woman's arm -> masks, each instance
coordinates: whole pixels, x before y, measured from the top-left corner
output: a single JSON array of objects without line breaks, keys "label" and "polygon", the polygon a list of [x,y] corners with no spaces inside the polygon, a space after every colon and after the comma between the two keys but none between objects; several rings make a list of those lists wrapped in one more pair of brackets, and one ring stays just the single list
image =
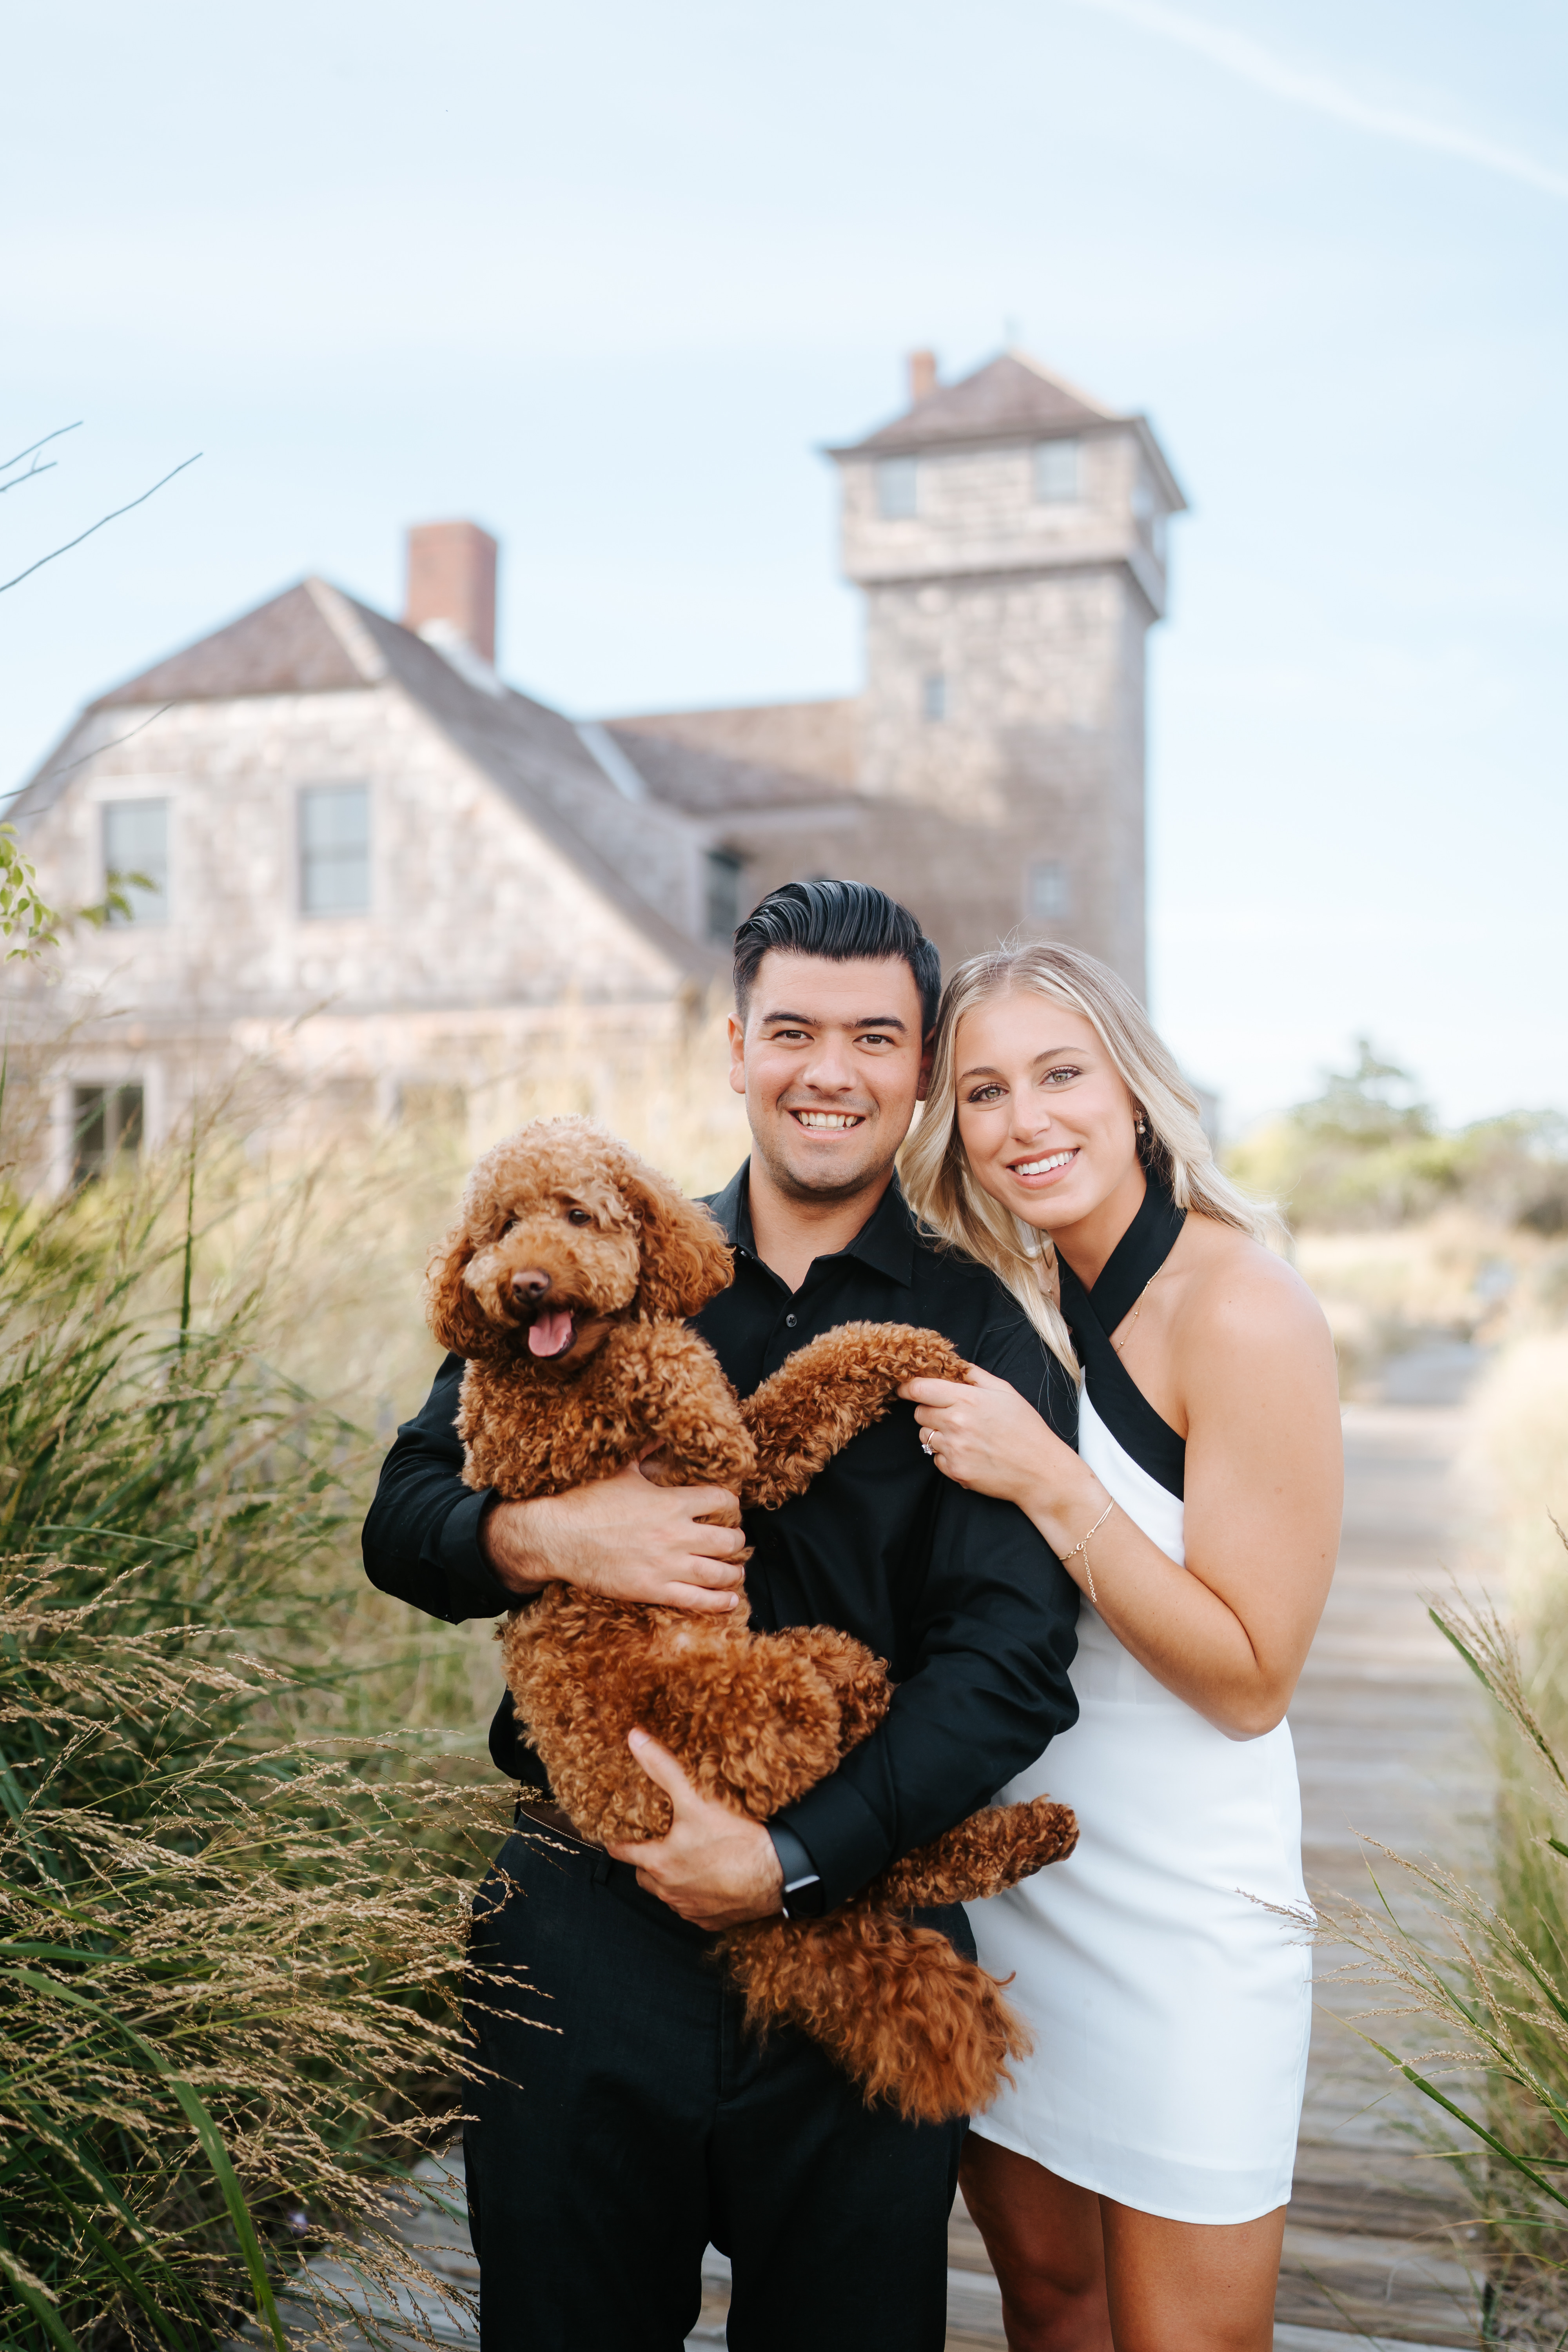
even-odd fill
[{"label": "woman's arm", "polygon": [[1160,1386],[1186,1420],[1185,1568],[1178,1567],[1118,1507],[1083,1550],[1074,1550],[1111,1499],[1096,1476],[1015,1393],[982,1373],[972,1385],[918,1381],[908,1386],[946,1475],[1013,1501],[1026,1512],[1064,1562],[1121,1642],[1159,1681],[1234,1738],[1259,1737],[1282,1720],[1321,1616],[1337,1553],[1342,1495],[1342,1447],[1332,1346],[1320,1309],[1295,1276],[1259,1249],[1231,1255],[1185,1286]]}]

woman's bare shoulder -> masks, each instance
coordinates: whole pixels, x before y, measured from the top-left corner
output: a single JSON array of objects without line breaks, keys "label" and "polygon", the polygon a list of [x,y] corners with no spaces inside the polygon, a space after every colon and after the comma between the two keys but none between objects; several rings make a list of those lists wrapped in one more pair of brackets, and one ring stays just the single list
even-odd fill
[{"label": "woman's bare shoulder", "polygon": [[1208,1347],[1218,1343],[1249,1357],[1279,1345],[1331,1347],[1326,1318],[1313,1294],[1292,1265],[1248,1235],[1209,1218],[1193,1215],[1184,1230],[1187,1261],[1180,1316],[1183,1336]]}]

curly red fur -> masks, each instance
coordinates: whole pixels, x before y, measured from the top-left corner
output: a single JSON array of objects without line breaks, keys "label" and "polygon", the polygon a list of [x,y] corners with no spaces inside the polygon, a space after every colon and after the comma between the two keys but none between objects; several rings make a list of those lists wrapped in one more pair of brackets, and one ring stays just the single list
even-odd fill
[{"label": "curly red fur", "polygon": [[[497,1146],[472,1171],[458,1223],[430,1262],[427,1310],[436,1337],[468,1358],[458,1421],[468,1484],[518,1498],[556,1493],[606,1476],[657,1447],[653,1473],[667,1483],[714,1483],[767,1508],[799,1492],[842,1445],[885,1413],[900,1382],[919,1373],[960,1379],[967,1367],[942,1336],[891,1324],[850,1323],[804,1346],[742,1406],[709,1347],[681,1323],[729,1281],[731,1254],[710,1215],[588,1120],[539,1121]],[[723,1620],[605,1601],[556,1584],[500,1629],[508,1682],[560,1802],[583,1835],[599,1843],[658,1836],[669,1827],[668,1801],[632,1759],[625,1735],[638,1724],[661,1739],[703,1792],[763,1822],[812,1788],[880,1723],[891,1698],[885,1665],[843,1631],[820,1625],[753,1635],[744,1602]],[[893,1866],[853,1902],[820,1922],[759,1922],[721,1939],[755,2026],[788,2018],[827,2047],[866,2090],[910,2116],[936,2120],[986,2105],[1026,2040],[992,1979],[902,1913],[993,1893],[1071,1850],[1072,1814],[1044,1800],[984,1811]],[[555,1357],[530,1352],[528,1291],[544,1281],[552,1307],[570,1316],[571,1345]]]},{"label": "curly red fur", "polygon": [[868,2102],[886,2098],[910,2121],[937,2120],[984,2109],[1010,2074],[1008,2060],[1026,2054],[1033,2044],[1026,2029],[1004,2002],[996,1981],[963,1957],[942,1934],[918,1926],[863,1897],[821,1921],[768,1920],[729,1931],[724,1940],[731,1971],[745,1992],[747,2021],[757,2031],[785,2019],[821,2042],[862,2087]]}]

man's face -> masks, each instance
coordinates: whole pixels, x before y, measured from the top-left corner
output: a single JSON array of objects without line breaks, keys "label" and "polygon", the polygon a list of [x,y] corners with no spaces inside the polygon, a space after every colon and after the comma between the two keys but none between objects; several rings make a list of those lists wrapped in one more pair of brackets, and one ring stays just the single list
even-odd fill
[{"label": "man's face", "polygon": [[921,1000],[912,971],[901,959],[840,961],[770,950],[758,970],[744,1025],[731,1018],[731,1087],[744,1097],[756,1151],[779,1191],[796,1200],[829,1202],[852,1196],[886,1173],[925,1092],[931,1057],[922,1036]]}]

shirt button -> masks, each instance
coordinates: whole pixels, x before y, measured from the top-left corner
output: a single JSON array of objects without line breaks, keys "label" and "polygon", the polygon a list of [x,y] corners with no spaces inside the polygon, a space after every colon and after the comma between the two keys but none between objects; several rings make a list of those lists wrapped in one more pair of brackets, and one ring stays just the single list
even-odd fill
[{"label": "shirt button", "polygon": [[789,1313],[785,1318],[786,1328],[793,1329],[797,1327],[797,1318],[795,1313]]}]

